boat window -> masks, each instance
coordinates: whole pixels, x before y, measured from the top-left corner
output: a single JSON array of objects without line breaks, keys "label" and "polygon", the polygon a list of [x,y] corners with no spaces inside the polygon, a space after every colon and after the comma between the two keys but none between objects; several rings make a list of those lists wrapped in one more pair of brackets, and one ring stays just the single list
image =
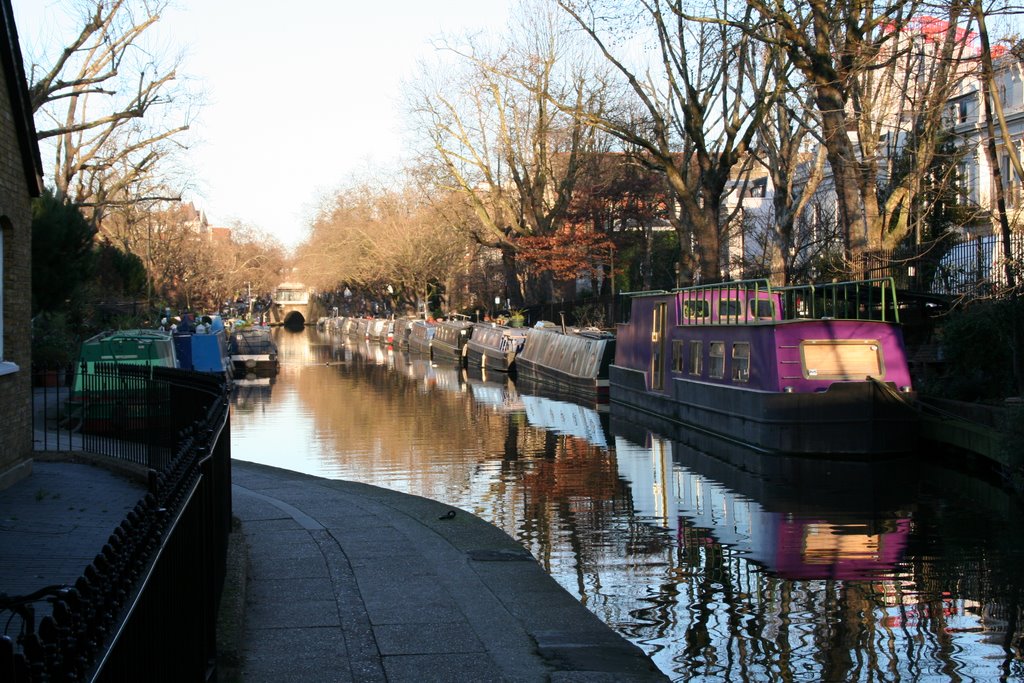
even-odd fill
[{"label": "boat window", "polygon": [[710,305],[708,301],[704,300],[697,300],[691,299],[683,302],[682,308],[684,320],[692,322],[706,318],[710,315]]},{"label": "boat window", "polygon": [[724,373],[725,360],[724,351],[725,342],[717,341],[711,341],[709,347],[709,377],[716,378],[724,378]]},{"label": "boat window", "polygon": [[736,382],[749,382],[750,360],[750,346],[748,342],[735,342],[732,347],[732,380]]},{"label": "boat window", "polygon": [[748,301],[748,318],[758,320],[771,320],[775,318],[774,311],[774,302],[770,300],[759,299]]},{"label": "boat window", "polygon": [[702,365],[703,352],[702,349],[702,342],[698,340],[689,341],[689,374],[700,376],[703,370]]},{"label": "boat window", "polygon": [[675,373],[682,373],[684,369],[685,342],[678,340],[674,340],[672,346],[672,371]]},{"label": "boat window", "polygon": [[718,320],[730,319],[737,321],[742,311],[741,302],[737,299],[720,299],[718,305]]},{"label": "boat window", "polygon": [[885,371],[881,347],[877,340],[804,340],[800,345],[803,374],[805,379],[846,380],[864,380],[869,377],[884,379]]}]

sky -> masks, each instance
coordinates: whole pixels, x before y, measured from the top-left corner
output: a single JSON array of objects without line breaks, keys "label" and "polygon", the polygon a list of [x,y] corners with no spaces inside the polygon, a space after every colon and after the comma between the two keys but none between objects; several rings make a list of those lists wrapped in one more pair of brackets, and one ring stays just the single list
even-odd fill
[{"label": "sky", "polygon": [[[354,176],[373,170],[395,168],[401,162],[405,136],[402,126],[401,82],[414,76],[417,59],[430,56],[432,37],[503,27],[511,0],[290,0],[272,3],[266,0],[172,0],[172,7],[160,20],[164,43],[179,44],[186,52],[183,70],[205,93],[206,103],[191,131],[198,142],[188,152],[195,188],[188,196],[215,227],[238,221],[262,229],[292,248],[302,240],[317,199]],[[77,31],[60,19],[71,0],[12,0],[23,51],[66,38]]]}]

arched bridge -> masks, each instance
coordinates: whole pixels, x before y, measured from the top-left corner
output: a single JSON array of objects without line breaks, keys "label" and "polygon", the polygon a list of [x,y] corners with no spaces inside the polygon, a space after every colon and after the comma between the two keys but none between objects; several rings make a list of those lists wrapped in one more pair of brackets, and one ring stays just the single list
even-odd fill
[{"label": "arched bridge", "polygon": [[292,328],[302,328],[311,317],[309,290],[302,283],[281,283],[275,290],[271,307],[271,323]]}]

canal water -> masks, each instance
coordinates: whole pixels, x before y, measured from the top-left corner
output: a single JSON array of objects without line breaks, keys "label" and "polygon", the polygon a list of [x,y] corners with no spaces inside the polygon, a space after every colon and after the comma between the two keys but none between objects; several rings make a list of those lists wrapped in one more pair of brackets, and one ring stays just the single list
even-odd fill
[{"label": "canal water", "polygon": [[331,478],[358,481],[435,499],[475,513],[519,540],[560,584],[617,631],[649,653],[661,669],[676,681],[977,681],[1024,680],[1022,602],[1024,547],[1022,506],[994,485],[937,466],[926,451],[911,459],[865,464],[758,456],[686,431],[647,424],[612,407],[605,410],[526,390],[505,378],[475,374],[311,329],[300,332],[275,330],[282,365],[273,384],[243,380],[233,393],[232,457]]}]

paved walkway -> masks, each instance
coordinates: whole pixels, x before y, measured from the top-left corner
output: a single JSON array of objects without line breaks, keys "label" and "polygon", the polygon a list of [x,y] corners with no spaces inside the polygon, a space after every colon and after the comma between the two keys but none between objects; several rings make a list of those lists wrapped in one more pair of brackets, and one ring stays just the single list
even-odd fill
[{"label": "paved walkway", "polygon": [[[526,551],[502,531],[472,515],[429,500],[357,483],[327,480],[235,460],[233,467],[233,507],[249,550],[244,599],[223,631],[235,629],[240,681],[252,682],[499,681],[666,681],[640,650],[616,634],[548,576]],[[77,578],[145,491],[142,479],[83,462],[35,460],[31,475],[0,493],[0,592],[25,595],[50,584],[69,584]],[[37,620],[49,612],[48,603],[39,602]]]},{"label": "paved walkway", "polygon": [[233,461],[233,513],[241,519],[249,556],[242,681],[416,681],[665,681],[641,650],[616,634],[560,586],[507,534],[474,516],[430,500],[356,483],[326,480],[273,468]]},{"label": "paved walkway", "polygon": [[[9,488],[0,491],[0,591],[12,595],[26,595],[46,586],[72,584],[101,550],[115,529],[147,491],[143,480],[82,462],[52,462],[35,460],[30,475]],[[49,613],[49,603],[41,600],[37,605],[37,621]]]}]

